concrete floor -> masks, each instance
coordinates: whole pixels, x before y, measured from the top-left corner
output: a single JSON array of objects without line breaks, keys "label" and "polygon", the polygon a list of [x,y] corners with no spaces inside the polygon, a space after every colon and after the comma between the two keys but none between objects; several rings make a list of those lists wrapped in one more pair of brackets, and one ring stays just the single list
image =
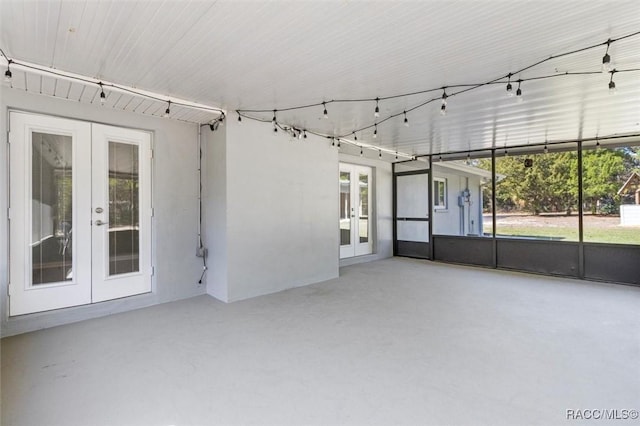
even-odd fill
[{"label": "concrete floor", "polygon": [[205,296],[3,339],[2,344],[2,425],[75,425],[356,424],[566,425],[580,423],[566,420],[566,409],[640,409],[640,288],[525,275],[396,258],[342,268],[339,279],[227,305]]}]

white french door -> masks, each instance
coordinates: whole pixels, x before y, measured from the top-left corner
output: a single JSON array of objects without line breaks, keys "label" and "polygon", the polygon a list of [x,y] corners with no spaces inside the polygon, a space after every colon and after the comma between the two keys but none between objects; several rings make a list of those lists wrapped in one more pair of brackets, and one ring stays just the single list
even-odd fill
[{"label": "white french door", "polygon": [[151,154],[149,133],[128,129],[96,124],[92,124],[92,143],[93,147],[92,166],[92,302],[98,302],[151,291],[151,229],[150,166]]},{"label": "white french door", "polygon": [[363,255],[372,253],[373,246],[372,241],[372,205],[371,201],[372,171],[370,167],[341,163],[339,171],[339,197],[340,258],[344,258]]},{"label": "white french door", "polygon": [[10,116],[10,263],[9,309],[12,316],[92,303],[151,291],[151,254],[150,135],[146,132],[11,111]]}]

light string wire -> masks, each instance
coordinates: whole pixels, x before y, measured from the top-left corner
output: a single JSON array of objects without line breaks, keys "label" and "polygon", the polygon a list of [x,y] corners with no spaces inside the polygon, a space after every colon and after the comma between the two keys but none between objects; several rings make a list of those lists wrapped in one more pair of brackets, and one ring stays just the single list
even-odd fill
[{"label": "light string wire", "polygon": [[[505,79],[509,78],[547,62],[556,59],[572,55],[603,46],[609,47],[612,43],[640,35],[640,30],[623,36],[569,51],[547,57],[520,69],[482,83],[466,83],[456,84],[399,94],[380,97],[345,99],[335,99],[308,104],[276,109],[237,109],[236,112],[239,116],[256,121],[264,120],[249,114],[262,113],[282,112],[312,108],[337,103],[379,102],[379,101],[443,91],[454,88],[462,88],[462,90],[448,93],[447,98],[458,95],[490,85],[506,83]],[[343,135],[318,135],[324,137],[330,137],[343,138],[354,133],[373,128],[380,124],[409,112],[413,111],[433,102],[443,99],[439,96],[422,102],[412,107],[386,117],[382,119],[377,119],[373,124],[355,129]],[[517,83],[567,76],[582,75],[601,75],[602,71],[590,71],[568,72],[527,78],[518,78]],[[613,73],[638,72],[639,68],[633,69],[615,69],[608,71],[613,77]]]},{"label": "light string wire", "polygon": [[42,68],[28,64],[22,62],[8,57],[0,47],[0,54],[11,65],[33,70],[67,79],[75,80],[90,85],[96,85],[100,88],[111,88],[132,94],[136,96],[145,98],[160,102],[166,103],[170,102],[171,105],[175,105],[187,108],[214,112],[221,115],[211,122],[218,122],[224,120],[225,116],[223,109],[205,106],[198,106],[189,104],[175,100],[169,97],[164,98],[135,90],[130,88],[113,83],[104,82],[97,79],[84,78],[79,76],[67,74],[43,67]]},{"label": "light string wire", "polygon": [[[322,138],[327,139],[331,146],[336,146],[340,149],[340,143],[344,143],[350,145],[360,148],[364,148],[376,151],[381,151],[387,154],[399,157],[403,157],[411,159],[416,159],[415,155],[409,154],[394,150],[365,143],[353,141],[342,136],[334,136],[300,127],[285,125],[278,121],[273,122],[273,119],[256,117],[249,116],[245,114],[240,114],[238,116],[260,122],[273,124],[274,128],[277,128],[288,134],[294,138],[298,138],[305,134],[310,134]],[[273,113],[273,109],[269,112]]]}]

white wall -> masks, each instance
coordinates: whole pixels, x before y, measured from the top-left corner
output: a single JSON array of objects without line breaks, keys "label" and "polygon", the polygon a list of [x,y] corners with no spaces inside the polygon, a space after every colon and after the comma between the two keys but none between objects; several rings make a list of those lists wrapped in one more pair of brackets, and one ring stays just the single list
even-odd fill
[{"label": "white wall", "polygon": [[[169,119],[157,118],[59,99],[30,94],[0,85],[0,132],[3,136],[0,148],[0,286],[1,331],[4,336],[109,314],[193,296],[204,293],[204,285],[197,285],[202,267],[201,259],[194,257],[197,241],[198,190],[197,159],[197,126]],[[5,139],[9,108],[108,124],[154,131],[154,159],[153,196],[155,213],[153,229],[153,262],[155,266],[155,275],[153,281],[153,293],[101,303],[18,317],[9,319],[7,305],[7,225],[8,187],[6,166],[8,162],[7,147]]]},{"label": "white wall", "polygon": [[636,226],[640,225],[640,205],[620,205],[620,224],[626,226]]},{"label": "white wall", "polygon": [[245,120],[239,125],[233,116],[226,125],[206,138],[206,191],[207,196],[205,238],[217,265],[207,273],[207,292],[226,302],[234,301],[334,278],[338,275],[339,240],[337,212],[338,198],[338,152],[325,140],[311,135],[305,140],[294,140],[281,132],[274,136],[270,124]]}]

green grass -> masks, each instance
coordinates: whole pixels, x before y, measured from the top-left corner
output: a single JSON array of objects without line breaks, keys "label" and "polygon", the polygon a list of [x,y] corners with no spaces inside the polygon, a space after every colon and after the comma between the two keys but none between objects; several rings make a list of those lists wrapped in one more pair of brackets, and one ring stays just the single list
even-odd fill
[{"label": "green grass", "polygon": [[[578,241],[578,231],[577,227],[539,227],[512,225],[499,225],[497,228],[497,235],[505,237],[530,237],[563,241]],[[592,228],[584,227],[584,242],[619,244],[627,244],[640,245],[640,227],[600,228]],[[492,229],[490,227],[484,231],[490,234]]]}]

